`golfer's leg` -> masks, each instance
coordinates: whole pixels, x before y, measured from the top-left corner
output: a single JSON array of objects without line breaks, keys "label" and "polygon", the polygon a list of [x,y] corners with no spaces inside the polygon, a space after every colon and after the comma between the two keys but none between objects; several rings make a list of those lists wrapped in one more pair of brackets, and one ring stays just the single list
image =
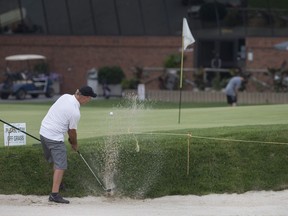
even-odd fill
[{"label": "golfer's leg", "polygon": [[233,106],[237,106],[237,96],[236,96],[234,97],[233,98]]},{"label": "golfer's leg", "polygon": [[61,184],[64,173],[65,170],[55,169],[54,170],[53,180],[52,193],[58,193],[59,191],[60,184]]}]

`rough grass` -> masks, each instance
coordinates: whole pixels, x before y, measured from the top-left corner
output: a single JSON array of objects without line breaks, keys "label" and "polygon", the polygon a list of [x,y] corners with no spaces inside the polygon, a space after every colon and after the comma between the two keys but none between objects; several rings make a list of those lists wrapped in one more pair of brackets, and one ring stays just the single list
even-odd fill
[{"label": "rough grass", "polygon": [[[187,103],[183,105],[181,124],[177,124],[178,110],[176,103],[157,103],[153,102],[143,103],[132,99],[124,100],[94,101],[87,106],[81,108],[81,119],[78,130],[79,138],[79,150],[103,183],[108,188],[115,188],[112,195],[140,198],[180,194],[241,193],[251,190],[280,190],[288,188],[288,167],[284,165],[288,162],[288,145],[287,134],[288,126],[286,118],[288,113],[287,105],[247,106],[241,106],[234,108],[214,104],[206,105]],[[44,160],[41,147],[37,141],[27,137],[27,145],[18,147],[0,147],[0,194],[31,194],[44,195],[50,192],[52,181],[52,167]],[[68,147],[68,153],[69,167],[65,174],[64,182],[66,186],[65,196],[104,195],[104,191],[79,156]],[[0,107],[1,119],[10,122],[27,122],[27,131],[37,137],[42,119],[52,103],[39,104],[19,103],[8,104],[3,103]],[[0,137],[3,137],[3,130],[0,130]],[[109,116],[110,111],[114,112],[114,116]]]},{"label": "rough grass", "polygon": [[[282,143],[288,142],[286,136],[288,125],[271,125],[269,126],[230,127],[224,127],[205,129],[194,129],[189,132],[185,130],[171,132],[166,135],[161,132],[150,134],[137,134],[133,136],[120,136],[104,137],[81,140],[81,152],[106,187],[110,186],[112,180],[115,185],[113,192],[115,196],[125,196],[137,198],[155,197],[179,194],[195,194],[199,195],[213,193],[241,193],[252,190],[281,190],[287,188],[288,178],[288,167],[282,165],[288,163],[288,146]],[[0,155],[0,167],[1,171],[0,182],[0,194],[37,194],[41,195],[49,193],[51,184],[51,168],[42,157],[42,151],[39,145],[32,146],[1,148]],[[94,177],[81,159],[78,154],[69,150],[69,168],[66,173],[64,181],[66,186],[65,196],[103,195],[104,192]],[[240,139],[258,141],[260,143],[235,141]],[[220,140],[206,139],[205,137],[211,138],[216,137],[230,140]],[[138,141],[139,151],[136,151],[136,140]],[[192,137],[186,135],[193,131]],[[107,171],[111,172],[107,179]],[[188,154],[188,142],[190,149]],[[189,166],[187,163],[189,157]]]}]

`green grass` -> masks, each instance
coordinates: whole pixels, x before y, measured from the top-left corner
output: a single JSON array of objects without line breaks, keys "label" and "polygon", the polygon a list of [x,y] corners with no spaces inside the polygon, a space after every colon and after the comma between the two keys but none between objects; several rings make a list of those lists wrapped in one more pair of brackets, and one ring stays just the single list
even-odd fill
[{"label": "green grass", "polygon": [[[178,125],[178,109],[176,104],[166,103],[140,103],[133,101],[108,100],[110,101],[95,101],[87,106],[80,107],[82,115],[78,130],[80,151],[96,173],[106,185],[105,179],[113,179],[116,186],[115,191],[115,196],[126,196],[139,198],[181,194],[240,193],[252,190],[280,190],[288,188],[288,167],[283,165],[288,162],[288,140],[287,136],[288,126],[286,118],[288,111],[288,105],[242,106],[232,108],[217,104],[217,106],[186,103],[181,113],[181,123]],[[29,138],[27,146],[0,148],[0,194],[49,194],[52,182],[52,173],[51,166],[47,164],[42,155],[42,150],[35,140]],[[102,195],[103,191],[80,157],[68,147],[69,166],[64,179],[67,189],[63,194],[69,196]],[[50,104],[7,104],[0,105],[1,119],[11,122],[27,122],[27,132],[37,136],[41,120],[49,108]],[[140,148],[140,152],[136,152],[137,143]],[[108,116],[110,111],[114,112],[114,116]],[[3,137],[3,130],[0,130],[0,137]]]},{"label": "green grass", "polygon": [[[112,100],[110,101],[96,101],[89,105],[81,107],[81,118],[78,129],[78,135],[79,139],[89,138],[106,135],[127,133],[129,130],[135,132],[140,132],[157,131],[161,130],[166,131],[197,128],[203,128],[229,126],[279,124],[287,124],[286,117],[288,113],[288,105],[241,106],[236,108],[224,106],[212,107],[206,106],[200,108],[201,104],[186,103],[181,111],[181,123],[178,125],[178,108],[175,103],[170,104],[166,103],[153,103],[146,104],[127,101]],[[27,126],[27,132],[37,136],[39,132],[39,128],[42,120],[49,108],[50,104],[30,104],[1,104],[0,109],[1,119],[8,122],[26,122]],[[34,139],[27,137],[28,144],[35,144]],[[114,117],[109,116],[110,111],[114,111]],[[3,137],[3,130],[0,130],[0,137]],[[166,104],[167,108],[162,107]]]}]

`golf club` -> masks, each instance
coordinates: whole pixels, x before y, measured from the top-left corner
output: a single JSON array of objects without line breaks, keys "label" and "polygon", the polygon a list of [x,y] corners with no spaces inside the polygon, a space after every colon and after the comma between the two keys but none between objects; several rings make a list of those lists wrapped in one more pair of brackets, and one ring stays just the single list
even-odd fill
[{"label": "golf club", "polygon": [[[106,189],[102,183],[93,171],[87,162],[79,151],[77,151],[77,152],[87,166],[93,175],[101,186],[106,192],[110,192],[113,190],[111,189]],[[31,137],[40,142],[42,141],[38,138],[18,128],[14,126],[9,123],[4,121],[1,118],[0,121],[4,123],[5,124],[6,124],[15,129],[16,129],[21,132]]]},{"label": "golf club", "polygon": [[41,142],[42,141],[38,138],[20,129],[6,122],[1,119],[0,120],[0,121],[7,125],[8,125],[13,128],[16,129],[21,132],[35,139],[36,140]]},{"label": "golf club", "polygon": [[77,152],[87,166],[90,170],[91,172],[94,176],[103,189],[104,190],[107,192],[111,192],[112,189],[108,189],[104,187],[104,186],[100,180],[91,168],[85,159],[79,151],[77,151]]}]

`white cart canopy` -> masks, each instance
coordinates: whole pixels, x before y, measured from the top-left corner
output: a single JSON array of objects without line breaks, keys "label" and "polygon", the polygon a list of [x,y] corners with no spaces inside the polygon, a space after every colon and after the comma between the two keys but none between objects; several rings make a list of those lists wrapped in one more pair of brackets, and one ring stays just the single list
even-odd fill
[{"label": "white cart canopy", "polygon": [[18,61],[33,60],[45,60],[46,58],[45,56],[34,54],[20,54],[18,55],[14,55],[5,57],[5,60],[8,61]]}]

